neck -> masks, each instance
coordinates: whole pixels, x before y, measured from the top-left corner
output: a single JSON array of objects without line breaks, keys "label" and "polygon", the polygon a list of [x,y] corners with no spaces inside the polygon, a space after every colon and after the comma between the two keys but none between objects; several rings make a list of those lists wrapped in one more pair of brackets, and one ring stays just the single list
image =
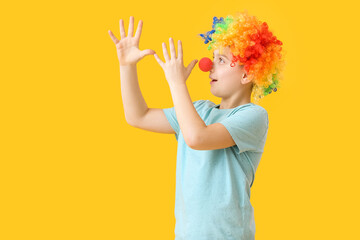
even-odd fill
[{"label": "neck", "polygon": [[244,95],[229,97],[231,98],[222,98],[219,108],[220,109],[227,109],[234,108],[238,106],[246,104],[251,103],[251,97],[249,94],[245,96]]}]

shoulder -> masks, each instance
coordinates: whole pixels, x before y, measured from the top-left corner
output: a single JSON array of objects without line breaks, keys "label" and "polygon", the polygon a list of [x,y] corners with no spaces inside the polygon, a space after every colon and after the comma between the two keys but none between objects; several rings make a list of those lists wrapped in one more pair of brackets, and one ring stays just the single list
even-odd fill
[{"label": "shoulder", "polygon": [[262,114],[266,116],[268,116],[268,114],[267,110],[263,107],[259,105],[253,104],[251,107],[253,111],[258,112],[256,113]]},{"label": "shoulder", "polygon": [[263,107],[259,105],[255,104],[251,104],[246,107],[238,109],[240,110],[238,111],[247,111],[253,113],[257,115],[262,115],[267,117],[268,115],[267,110]]},{"label": "shoulder", "polygon": [[249,121],[252,122],[253,125],[262,126],[266,126],[266,128],[268,128],[269,122],[268,114],[266,110],[266,109],[261,106],[254,104],[252,108],[251,107],[251,112],[249,117]]},{"label": "shoulder", "polygon": [[254,125],[260,124],[258,125],[264,125],[262,124],[268,125],[268,114],[266,110],[266,109],[261,106],[254,104],[250,104],[252,105],[241,106],[237,109],[231,114],[227,117],[235,121],[239,121],[243,123],[247,123]]}]

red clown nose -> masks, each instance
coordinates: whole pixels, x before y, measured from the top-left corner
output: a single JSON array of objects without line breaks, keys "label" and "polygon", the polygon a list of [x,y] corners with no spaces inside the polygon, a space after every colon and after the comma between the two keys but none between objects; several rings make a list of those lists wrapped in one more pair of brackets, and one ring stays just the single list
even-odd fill
[{"label": "red clown nose", "polygon": [[212,60],[206,57],[205,57],[203,58],[199,61],[199,67],[202,71],[207,72],[211,70],[212,68],[213,62],[211,61]]}]

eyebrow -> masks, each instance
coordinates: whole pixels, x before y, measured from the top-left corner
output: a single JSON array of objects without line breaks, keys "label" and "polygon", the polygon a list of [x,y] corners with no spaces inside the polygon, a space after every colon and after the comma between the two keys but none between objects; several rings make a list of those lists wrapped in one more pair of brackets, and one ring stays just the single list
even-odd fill
[{"label": "eyebrow", "polygon": [[[229,60],[228,57],[222,54],[219,55],[218,53],[218,56],[222,56]],[[214,52],[213,54],[213,59],[214,57]]]}]

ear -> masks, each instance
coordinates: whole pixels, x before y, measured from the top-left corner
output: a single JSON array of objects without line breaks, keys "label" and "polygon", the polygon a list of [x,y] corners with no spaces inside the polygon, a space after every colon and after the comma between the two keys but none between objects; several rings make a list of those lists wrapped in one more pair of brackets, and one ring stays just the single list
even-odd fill
[{"label": "ear", "polygon": [[[247,78],[247,74],[245,73],[243,73],[242,77],[242,81],[246,81],[249,80]],[[244,82],[244,83],[245,83],[246,82]]]},{"label": "ear", "polygon": [[244,73],[242,77],[241,81],[243,84],[247,84],[247,83],[251,82],[251,79],[248,78],[246,73]]}]

